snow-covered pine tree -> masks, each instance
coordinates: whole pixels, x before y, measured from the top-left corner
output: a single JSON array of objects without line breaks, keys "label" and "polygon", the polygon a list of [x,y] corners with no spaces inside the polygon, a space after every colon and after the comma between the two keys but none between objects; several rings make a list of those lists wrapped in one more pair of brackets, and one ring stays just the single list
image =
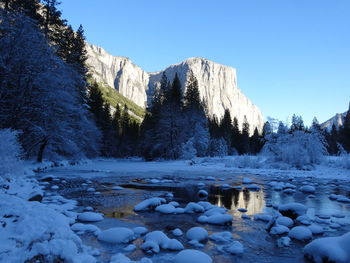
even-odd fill
[{"label": "snow-covered pine tree", "polygon": [[186,121],[186,124],[184,132],[186,137],[185,140],[191,140],[192,144],[195,149],[198,156],[206,156],[210,137],[208,125],[208,121],[205,110],[205,104],[201,101],[198,86],[198,82],[191,70],[188,73],[186,85],[186,91],[184,97],[184,117]]}]

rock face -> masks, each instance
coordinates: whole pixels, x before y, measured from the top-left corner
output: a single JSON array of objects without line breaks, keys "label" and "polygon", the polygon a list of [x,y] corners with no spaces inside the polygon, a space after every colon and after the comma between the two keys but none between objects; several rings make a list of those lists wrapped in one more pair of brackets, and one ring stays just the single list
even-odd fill
[{"label": "rock face", "polygon": [[327,129],[329,131],[332,129],[333,123],[338,130],[339,128],[339,127],[343,126],[344,120],[345,122],[345,117],[347,113],[348,112],[343,112],[345,113],[337,113],[336,115],[325,122],[321,124],[321,128],[323,129]]},{"label": "rock face", "polygon": [[146,107],[147,98],[145,90],[148,85],[149,75],[139,67],[133,64],[129,57],[113,56],[107,52],[103,48],[88,44],[86,46],[88,57],[87,63],[89,66],[94,78],[99,82],[103,82],[109,86],[115,88],[121,94],[134,102],[138,105],[144,108]]},{"label": "rock face", "polygon": [[101,48],[93,45],[87,44],[88,58],[87,62],[90,67],[94,77],[97,81],[105,83],[119,91],[122,95],[130,99],[140,106],[144,107],[151,102],[154,92],[159,86],[159,84],[163,71],[167,77],[171,82],[177,72],[184,90],[189,69],[193,72],[198,81],[200,95],[208,107],[208,112],[210,116],[216,116],[219,120],[223,117],[225,109],[229,109],[232,117],[236,117],[241,126],[245,117],[250,125],[250,131],[252,134],[256,127],[261,131],[264,123],[264,119],[261,112],[242,92],[237,86],[237,80],[236,71],[233,67],[226,66],[201,58],[190,58],[178,64],[170,66],[164,70],[153,73],[148,73],[132,63],[131,60],[125,57],[116,57],[111,55]]}]

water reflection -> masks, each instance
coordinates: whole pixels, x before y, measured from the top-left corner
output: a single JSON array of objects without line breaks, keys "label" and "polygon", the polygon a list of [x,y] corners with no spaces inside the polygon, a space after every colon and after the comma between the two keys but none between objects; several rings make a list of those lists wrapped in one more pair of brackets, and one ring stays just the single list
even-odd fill
[{"label": "water reflection", "polygon": [[264,191],[261,189],[258,191],[239,190],[233,189],[221,189],[220,187],[212,186],[210,189],[209,202],[218,206],[222,206],[235,212],[239,208],[244,208],[248,210],[245,214],[252,215],[262,213],[265,207]]}]

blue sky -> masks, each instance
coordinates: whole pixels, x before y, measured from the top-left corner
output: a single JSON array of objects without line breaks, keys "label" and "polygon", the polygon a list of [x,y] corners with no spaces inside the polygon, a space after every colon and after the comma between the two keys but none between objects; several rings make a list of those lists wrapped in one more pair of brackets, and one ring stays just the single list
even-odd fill
[{"label": "blue sky", "polygon": [[80,23],[84,26],[86,37],[89,42],[101,46],[114,55],[126,56],[146,71],[157,71],[191,57],[199,56],[236,68],[239,88],[261,109],[265,117],[271,116],[284,121],[294,113],[302,115],[307,125],[315,115],[321,123],[338,112],[345,112],[348,108],[350,97],[350,1],[345,0],[177,0],[62,0],[61,8],[63,15],[76,30]]}]

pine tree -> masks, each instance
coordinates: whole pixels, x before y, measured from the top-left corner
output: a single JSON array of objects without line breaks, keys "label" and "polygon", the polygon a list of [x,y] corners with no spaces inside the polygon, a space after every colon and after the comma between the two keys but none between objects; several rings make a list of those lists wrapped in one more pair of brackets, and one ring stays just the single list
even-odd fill
[{"label": "pine tree", "polygon": [[168,159],[176,159],[180,157],[181,153],[181,145],[184,141],[184,135],[182,132],[184,125],[182,111],[183,105],[182,101],[181,84],[179,80],[177,73],[170,88],[166,91],[165,96],[160,115],[159,125],[157,131],[155,135],[155,147],[154,152],[156,152],[158,156]]},{"label": "pine tree", "polygon": [[221,136],[226,140],[226,144],[229,146],[231,146],[232,132],[233,129],[231,115],[229,110],[227,109],[225,109],[224,115],[220,123]]},{"label": "pine tree", "polygon": [[349,109],[346,114],[343,126],[340,131],[340,140],[344,148],[347,152],[350,152],[350,106],[349,104]]},{"label": "pine tree", "polygon": [[297,116],[294,114],[293,113],[292,120],[292,124],[290,128],[290,131],[291,133],[295,131],[305,131],[305,126],[303,120],[301,116]]},{"label": "pine tree", "polygon": [[325,133],[325,137],[327,144],[327,150],[329,154],[334,155],[338,154],[339,151],[338,146],[339,137],[338,130],[335,125],[336,124],[333,124],[330,132],[329,133],[326,129]]},{"label": "pine tree", "polygon": [[263,145],[262,142],[261,137],[259,133],[257,128],[255,128],[254,131],[253,135],[250,138],[250,153],[255,154],[259,153]]},{"label": "pine tree", "polygon": [[244,120],[242,126],[242,132],[240,142],[240,146],[238,150],[240,154],[246,154],[250,152],[250,147],[249,130],[249,124],[247,120],[246,116],[244,116]]},{"label": "pine tree", "polygon": [[166,75],[163,73],[162,75],[160,88],[156,90],[151,103],[151,106],[147,108],[146,115],[141,125],[141,143],[140,148],[142,156],[147,160],[154,160],[152,159],[159,156],[159,154],[155,153],[154,149],[156,142],[156,135],[159,128],[159,124],[161,116],[161,110],[163,102],[165,98],[164,92],[168,90],[168,81]]},{"label": "pine tree", "polygon": [[238,150],[240,146],[240,142],[239,142],[241,135],[239,128],[239,125],[238,120],[235,116],[233,120],[232,130],[231,143],[231,147],[238,151]]},{"label": "pine tree", "polygon": [[277,133],[278,134],[284,134],[288,133],[288,129],[285,124],[281,121],[280,121],[278,126]]}]

